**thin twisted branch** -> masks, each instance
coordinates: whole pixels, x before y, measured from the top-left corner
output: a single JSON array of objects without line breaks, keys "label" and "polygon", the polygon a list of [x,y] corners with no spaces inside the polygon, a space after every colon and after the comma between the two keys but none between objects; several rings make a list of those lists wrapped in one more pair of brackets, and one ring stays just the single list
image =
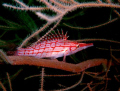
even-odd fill
[{"label": "thin twisted branch", "polygon": [[[99,28],[100,27],[111,23],[114,22],[120,18],[118,17],[116,18],[115,18],[109,21],[102,24],[97,25],[95,26],[83,28],[84,27],[77,27],[71,26],[65,23],[63,23],[64,25],[70,28],[76,29],[80,29],[84,30],[88,29],[86,30],[90,29]],[[117,13],[117,12],[116,11],[116,13]]]},{"label": "thin twisted branch", "polygon": [[0,80],[0,86],[2,87],[3,91],[7,91],[5,87],[4,86]]},{"label": "thin twisted branch", "polygon": [[38,40],[37,39],[37,43],[36,41],[32,46],[38,43],[39,42],[44,38],[52,31],[55,29],[62,19],[62,18],[58,21],[57,22],[47,33]]},{"label": "thin twisted branch", "polygon": [[[82,73],[73,73],[73,74],[61,75],[62,74],[58,75],[44,75],[44,77],[67,77],[79,75]],[[33,77],[37,77],[42,75],[40,74],[38,75],[33,75],[25,78],[25,80],[32,78]]]},{"label": "thin twisted branch", "polygon": [[[12,64],[11,63],[11,62],[8,58],[6,54],[1,50],[0,51],[0,58],[2,58],[4,62]],[[2,61],[1,60],[1,62],[2,62]]]},{"label": "thin twisted branch", "polygon": [[8,71],[6,74],[7,74],[8,81],[9,83],[10,91],[12,91],[12,86],[10,78]]},{"label": "thin twisted branch", "polygon": [[45,91],[43,90],[44,84],[44,76],[45,72],[44,74],[44,68],[42,68],[41,77],[41,86],[40,91]]},{"label": "thin twisted branch", "polygon": [[95,41],[99,41],[106,42],[116,43],[120,44],[120,42],[118,41],[111,40],[105,39],[81,39],[79,40],[73,40],[71,41],[83,42]]},{"label": "thin twisted branch", "polygon": [[37,31],[31,35],[26,39],[22,42],[22,44],[17,48],[19,49],[23,47],[29,40],[41,32],[51,24],[52,23],[47,22],[49,23],[47,23],[41,28]]},{"label": "thin twisted branch", "polygon": [[84,75],[85,71],[83,71],[79,81],[73,85],[69,87],[67,87],[63,89],[57,90],[53,90],[56,91],[64,91],[69,90],[76,87],[77,86],[82,82]]}]

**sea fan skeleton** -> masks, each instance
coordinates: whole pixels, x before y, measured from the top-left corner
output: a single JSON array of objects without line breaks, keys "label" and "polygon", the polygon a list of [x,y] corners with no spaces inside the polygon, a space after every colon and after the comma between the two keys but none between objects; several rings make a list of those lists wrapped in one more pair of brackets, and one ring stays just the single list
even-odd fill
[{"label": "sea fan skeleton", "polygon": [[58,30],[58,33],[52,34],[52,33],[43,39],[43,40],[36,44],[32,46],[30,46],[26,48],[21,48],[17,50],[16,55],[23,56],[32,56],[40,58],[49,58],[53,59],[64,56],[63,61],[65,61],[66,56],[70,55],[82,50],[87,48],[93,46],[93,43],[78,43],[74,41],[68,40],[66,39],[68,38],[67,33],[64,35],[63,30],[61,34]]}]

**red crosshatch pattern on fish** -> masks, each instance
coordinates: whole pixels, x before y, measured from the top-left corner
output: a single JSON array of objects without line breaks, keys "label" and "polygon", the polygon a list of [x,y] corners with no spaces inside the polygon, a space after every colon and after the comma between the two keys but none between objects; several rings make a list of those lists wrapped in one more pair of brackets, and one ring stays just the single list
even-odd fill
[{"label": "red crosshatch pattern on fish", "polygon": [[93,46],[93,43],[78,43],[73,41],[67,40],[68,36],[67,38],[67,32],[64,36],[63,32],[63,30],[61,34],[58,30],[58,35],[57,33],[53,34],[52,33],[43,39],[42,41],[35,45],[34,46],[30,46],[26,48],[22,48],[18,50],[17,49],[17,54],[15,55],[22,56],[32,56],[40,58],[51,58],[51,59],[60,57],[64,56],[63,62],[64,60],[65,62],[65,57],[69,55],[73,54],[77,52],[87,48]]}]

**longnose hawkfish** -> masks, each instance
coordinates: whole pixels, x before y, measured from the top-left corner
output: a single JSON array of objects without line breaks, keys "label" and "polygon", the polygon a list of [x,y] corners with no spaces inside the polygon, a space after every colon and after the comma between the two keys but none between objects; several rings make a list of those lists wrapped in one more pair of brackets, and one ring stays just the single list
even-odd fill
[{"label": "longnose hawkfish", "polygon": [[50,34],[46,37],[42,39],[43,40],[38,43],[32,46],[30,46],[26,48],[21,48],[17,50],[16,55],[21,56],[33,56],[39,58],[49,58],[54,59],[59,57],[63,57],[63,61],[65,61],[66,57],[67,56],[75,53],[82,50],[87,48],[93,46],[93,43],[80,43],[66,39],[68,38],[67,33],[65,34],[64,35],[63,30],[61,34],[58,30],[58,33],[52,34],[52,33]]}]

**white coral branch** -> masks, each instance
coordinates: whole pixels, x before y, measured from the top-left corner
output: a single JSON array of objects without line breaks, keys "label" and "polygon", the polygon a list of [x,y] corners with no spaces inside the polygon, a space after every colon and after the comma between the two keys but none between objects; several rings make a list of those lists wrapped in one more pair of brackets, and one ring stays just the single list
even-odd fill
[{"label": "white coral branch", "polygon": [[[51,1],[45,0],[41,0],[39,1],[43,3],[47,6],[45,7],[30,7],[25,4],[22,2],[18,0],[15,0],[16,3],[20,4],[21,7],[13,6],[9,4],[3,4],[3,6],[15,9],[22,10],[28,10],[34,12],[39,18],[40,16],[40,18],[52,23],[58,20],[60,19],[58,18],[61,18],[66,14],[69,12],[78,8],[98,7],[107,7],[116,8],[120,8],[120,5],[111,3],[106,3],[100,2],[102,3],[98,2],[94,2],[80,3],[73,0],[70,0],[69,3],[65,3],[65,1],[63,0],[58,1],[60,0],[49,0]],[[43,10],[47,10],[45,9],[49,9],[56,13],[57,14],[53,17],[51,17],[41,12]]]},{"label": "white coral branch", "polygon": [[[93,2],[81,3],[74,0],[39,0],[39,2],[41,2],[45,4],[47,6],[43,7],[30,7],[28,6],[24,3],[18,0],[13,0],[21,6],[19,7],[8,4],[3,4],[3,6],[19,10],[27,10],[31,11],[36,14],[39,18],[46,20],[48,22],[44,25],[46,26],[44,26],[29,37],[25,40],[24,41],[19,48],[23,47],[23,45],[27,42],[33,37],[37,34],[44,30],[46,27],[53,23],[57,21],[57,22],[62,19],[63,16],[67,14],[67,13],[79,8],[84,8],[99,7],[105,7],[116,8],[120,8],[120,5],[112,3],[107,3],[110,2],[110,0],[106,0],[109,1],[106,3],[104,3],[100,0],[96,0],[96,2]],[[54,16],[50,16],[40,11],[45,10],[47,9],[51,10],[57,14]],[[50,30],[51,32],[54,28],[53,26],[52,30]],[[44,34],[47,36],[48,33]],[[58,26],[58,23],[57,24]]]}]

